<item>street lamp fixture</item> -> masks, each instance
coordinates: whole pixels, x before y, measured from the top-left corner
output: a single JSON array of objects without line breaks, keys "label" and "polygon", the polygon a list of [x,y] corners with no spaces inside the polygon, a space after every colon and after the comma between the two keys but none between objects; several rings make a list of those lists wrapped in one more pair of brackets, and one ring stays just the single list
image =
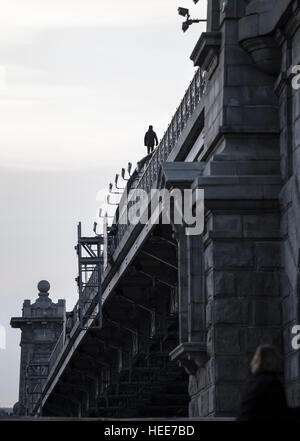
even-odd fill
[{"label": "street lamp fixture", "polygon": [[[186,32],[190,26],[194,23],[204,22],[208,22],[207,21],[206,19],[191,19],[190,17],[189,10],[185,8],[179,7],[178,10],[178,14],[181,16],[186,17],[186,21],[182,23],[182,28],[183,32]],[[193,0],[195,4],[196,2],[197,4],[198,0]]]},{"label": "street lamp fixture", "polygon": [[190,26],[194,23],[204,22],[208,21],[205,19],[187,19],[184,23],[183,21],[182,28],[183,32],[186,32]]},{"label": "street lamp fixture", "polygon": [[186,17],[190,17],[189,13],[189,9],[183,8],[184,7],[179,7],[178,10],[178,14],[181,16]]}]

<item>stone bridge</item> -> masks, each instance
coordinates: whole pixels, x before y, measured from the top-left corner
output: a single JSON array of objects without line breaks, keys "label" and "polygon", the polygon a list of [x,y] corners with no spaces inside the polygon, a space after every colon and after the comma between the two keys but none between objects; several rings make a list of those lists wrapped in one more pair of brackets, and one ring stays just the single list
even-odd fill
[{"label": "stone bridge", "polygon": [[[148,193],[154,188],[192,190],[194,206],[197,190],[204,189],[205,220],[202,235],[187,235],[185,225],[159,223],[162,207],[157,203],[151,223],[134,225],[121,223],[124,205],[121,201],[108,234],[108,261],[101,279],[102,301],[99,309],[97,289],[87,286],[84,293],[90,300],[82,327],[78,303],[71,312],[58,311],[52,321],[48,311],[29,321],[24,309],[22,319],[12,318],[12,326],[22,328],[21,390],[19,408],[28,415],[86,417],[131,418],[235,417],[241,397],[242,387],[249,373],[249,362],[257,346],[262,343],[273,343],[283,349],[285,358],[285,380],[291,404],[299,404],[299,354],[290,345],[291,326],[299,322],[299,218],[298,153],[300,142],[299,92],[291,87],[292,66],[300,63],[300,1],[208,0],[207,32],[201,35],[191,56],[197,70],[163,138],[154,153],[141,162],[128,182],[126,191],[140,189]],[[32,357],[28,356],[29,344],[34,354],[41,329],[55,329],[44,345],[49,344],[42,357],[37,357],[35,370]],[[95,326],[95,318],[101,312],[102,327]],[[31,385],[26,391],[23,380],[25,372]],[[25,332],[31,334],[26,341]]]}]

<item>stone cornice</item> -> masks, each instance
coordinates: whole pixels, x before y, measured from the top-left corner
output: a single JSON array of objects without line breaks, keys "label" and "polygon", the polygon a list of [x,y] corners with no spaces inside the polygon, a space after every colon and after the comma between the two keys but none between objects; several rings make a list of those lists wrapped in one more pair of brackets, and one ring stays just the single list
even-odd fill
[{"label": "stone cornice", "polygon": [[200,66],[202,70],[210,71],[210,66],[215,65],[214,61],[218,56],[220,50],[222,35],[220,32],[203,32],[201,36],[196,45],[190,57],[193,62],[195,66]]},{"label": "stone cornice", "polygon": [[[224,209],[225,205],[228,209],[233,207],[246,208],[248,209],[257,208],[257,209],[268,206],[269,208],[277,206],[279,194],[282,188],[282,180],[280,176],[268,176],[251,175],[247,176],[202,176],[197,178],[192,185],[192,189],[204,189],[205,209],[215,208]],[[193,199],[195,205],[197,197],[196,192],[194,192]]]},{"label": "stone cornice", "polygon": [[270,35],[265,35],[261,36],[258,36],[244,40],[241,43],[242,47],[250,54],[253,60],[259,69],[273,76],[277,76],[280,71],[281,63],[281,49],[279,45],[274,37]]},{"label": "stone cornice", "polygon": [[248,52],[259,69],[271,75],[276,76],[280,73],[282,59],[281,46],[285,39],[292,37],[300,25],[299,0],[292,2],[292,0],[283,0],[272,6],[271,2],[262,1],[261,5],[251,2],[247,8],[247,15],[240,20],[239,25],[239,40],[242,47]]},{"label": "stone cornice", "polygon": [[171,360],[176,361],[184,368],[189,375],[195,375],[198,369],[205,366],[208,359],[206,344],[201,342],[185,342],[182,343],[170,352],[170,356]]},{"label": "stone cornice", "polygon": [[59,316],[54,316],[34,317],[15,317],[11,318],[11,322],[10,323],[12,328],[17,328],[35,323],[46,324],[50,323],[50,322],[62,324],[64,323],[64,319],[61,315]]}]

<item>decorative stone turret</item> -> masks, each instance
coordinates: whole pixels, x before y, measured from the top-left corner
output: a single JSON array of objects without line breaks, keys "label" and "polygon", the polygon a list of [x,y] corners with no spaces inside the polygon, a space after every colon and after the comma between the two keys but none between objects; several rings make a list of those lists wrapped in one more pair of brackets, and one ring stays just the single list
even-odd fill
[{"label": "decorative stone turret", "polygon": [[15,408],[16,413],[25,414],[30,413],[30,409],[39,392],[43,381],[48,376],[48,360],[55,344],[64,328],[65,320],[65,300],[59,300],[55,304],[49,297],[50,285],[48,281],[43,280],[38,283],[38,298],[32,305],[30,300],[25,300],[23,304],[23,310],[22,317],[10,319],[12,328],[21,328],[21,340],[20,344],[21,348],[20,373],[19,394],[19,401]]}]

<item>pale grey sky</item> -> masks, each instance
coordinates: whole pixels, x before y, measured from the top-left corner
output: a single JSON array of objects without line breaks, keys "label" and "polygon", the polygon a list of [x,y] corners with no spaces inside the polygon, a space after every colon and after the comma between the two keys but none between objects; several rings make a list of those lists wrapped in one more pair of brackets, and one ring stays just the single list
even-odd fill
[{"label": "pale grey sky", "polygon": [[193,17],[206,16],[206,0],[202,0],[195,6],[192,0],[0,0],[0,213],[1,257],[0,326],[6,326],[7,338],[6,350],[0,350],[0,407],[13,405],[18,396],[19,346],[20,332],[9,328],[10,316],[20,316],[23,299],[27,298],[34,301],[37,295],[36,283],[43,278],[50,280],[53,301],[64,297],[70,310],[77,300],[75,243],[77,222],[82,219],[86,234],[90,233],[99,203],[96,199],[97,191],[108,187],[116,172],[129,161],[135,163],[144,155],[143,136],[148,124],[152,124],[161,139],[195,71],[189,56],[206,24],[194,24],[185,35],[181,30],[182,17],[177,14],[178,6],[190,8]]}]

